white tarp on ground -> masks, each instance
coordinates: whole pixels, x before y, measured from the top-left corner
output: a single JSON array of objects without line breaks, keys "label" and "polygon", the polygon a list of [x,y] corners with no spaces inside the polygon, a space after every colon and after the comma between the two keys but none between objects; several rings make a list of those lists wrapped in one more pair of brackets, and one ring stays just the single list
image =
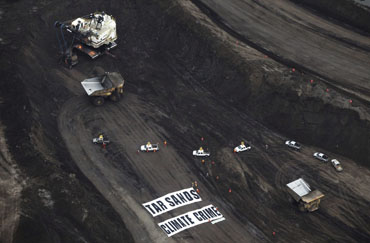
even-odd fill
[{"label": "white tarp on ground", "polygon": [[184,189],[179,191],[173,192],[161,197],[146,203],[142,204],[149,213],[154,217],[155,217],[164,213],[172,210],[176,208],[180,207],[193,203],[197,202],[202,201],[202,200],[198,193],[192,187],[190,188]]},{"label": "white tarp on ground", "polygon": [[170,237],[182,231],[190,228],[204,223],[211,222],[214,220],[222,219],[223,215],[212,205],[208,205],[208,206],[192,211],[186,213],[172,218],[162,222],[158,224],[161,229],[166,233],[168,237]]}]

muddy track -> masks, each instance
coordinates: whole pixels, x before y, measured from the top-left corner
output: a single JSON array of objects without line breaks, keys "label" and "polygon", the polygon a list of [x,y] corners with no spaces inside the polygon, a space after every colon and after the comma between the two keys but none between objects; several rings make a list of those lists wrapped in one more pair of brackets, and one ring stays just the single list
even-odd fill
[{"label": "muddy track", "polygon": [[[96,108],[87,103],[85,99],[78,101],[74,99],[65,104],[59,117],[59,128],[68,144],[73,157],[84,174],[92,181],[105,197],[109,200],[128,226],[137,242],[166,242],[171,241],[154,222],[160,222],[158,218],[153,219],[144,209],[141,204],[154,198],[175,190],[190,186],[192,181],[200,181],[197,175],[193,174],[188,167],[189,163],[176,153],[171,145],[154,154],[149,153],[137,153],[138,145],[144,143],[148,140],[153,141],[164,141],[162,135],[158,133],[160,129],[152,122],[153,112],[150,111],[153,107],[140,100],[134,95],[127,93],[123,101],[118,104],[109,104],[105,107],[100,107],[98,114]],[[233,241],[241,240],[245,241],[251,238],[247,233],[247,228],[240,228],[241,224],[225,209],[223,213],[228,216],[229,224],[225,226],[213,227],[209,225],[192,233],[186,232],[188,242],[214,242],[218,239],[229,238]],[[90,138],[99,132],[98,128],[105,127],[104,132],[114,143],[105,150],[100,147],[91,143]],[[213,199],[212,193],[202,188],[203,204],[210,203],[220,203]],[[204,238],[198,234],[206,230],[211,233]],[[183,236],[176,236],[172,239],[182,240]],[[95,113],[94,117],[91,121],[91,113]],[[190,206],[195,209],[201,205]],[[179,213],[169,213],[174,216]],[[160,218],[165,220],[165,216]]]}]

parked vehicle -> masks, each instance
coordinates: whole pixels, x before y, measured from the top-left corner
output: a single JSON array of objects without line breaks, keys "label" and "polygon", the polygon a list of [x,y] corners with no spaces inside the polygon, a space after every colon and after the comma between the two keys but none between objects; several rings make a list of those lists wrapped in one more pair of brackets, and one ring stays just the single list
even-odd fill
[{"label": "parked vehicle", "polygon": [[315,152],[313,155],[314,158],[315,156],[315,158],[324,162],[328,162],[329,161],[329,157],[328,156],[324,154],[319,152]]},{"label": "parked vehicle", "polygon": [[158,144],[152,144],[149,142],[145,145],[141,145],[140,150],[143,152],[155,152],[159,150],[159,148]]},{"label": "parked vehicle", "polygon": [[287,146],[296,150],[300,150],[301,149],[301,145],[298,143],[292,140],[289,140],[284,143],[287,145]]},{"label": "parked vehicle", "polygon": [[341,172],[343,169],[343,167],[342,167],[340,162],[336,159],[332,159],[331,162],[331,163],[335,169],[339,172]]},{"label": "parked vehicle", "polygon": [[93,138],[92,142],[95,144],[108,144],[111,142],[102,134],[101,133],[98,137],[94,138]]},{"label": "parked vehicle", "polygon": [[243,140],[240,145],[234,148],[234,152],[238,153],[241,152],[246,151],[251,149],[251,146],[249,144],[245,144]]},{"label": "parked vehicle", "polygon": [[209,152],[205,152],[201,146],[199,149],[200,150],[195,150],[193,151],[193,155],[199,157],[209,157],[210,155],[210,153]]}]

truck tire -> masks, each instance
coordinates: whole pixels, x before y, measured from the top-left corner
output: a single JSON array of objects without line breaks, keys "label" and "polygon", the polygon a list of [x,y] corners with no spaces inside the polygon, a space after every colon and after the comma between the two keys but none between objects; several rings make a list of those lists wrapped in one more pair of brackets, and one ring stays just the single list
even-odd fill
[{"label": "truck tire", "polygon": [[307,210],[306,211],[305,206],[303,202],[301,200],[298,205],[299,210],[302,212],[306,212]]},{"label": "truck tire", "polygon": [[117,89],[116,91],[114,91],[110,97],[110,101],[111,100],[114,102],[118,102],[120,100],[121,96],[119,92],[118,91]]},{"label": "truck tire", "polygon": [[104,98],[102,97],[94,97],[92,100],[92,101],[95,106],[100,106],[104,104]]}]

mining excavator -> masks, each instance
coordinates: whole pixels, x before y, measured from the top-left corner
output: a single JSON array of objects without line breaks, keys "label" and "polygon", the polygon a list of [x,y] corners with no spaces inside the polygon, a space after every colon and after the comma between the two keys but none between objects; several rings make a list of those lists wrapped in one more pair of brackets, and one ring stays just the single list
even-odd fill
[{"label": "mining excavator", "polygon": [[82,52],[94,59],[101,55],[108,53],[108,51],[117,46],[116,42],[117,38],[116,27],[116,21],[112,16],[102,12],[97,12],[74,19],[62,22],[56,21],[54,25],[57,29],[56,33],[62,58],[60,60],[70,68],[71,68],[78,63],[78,59],[76,51]]}]

